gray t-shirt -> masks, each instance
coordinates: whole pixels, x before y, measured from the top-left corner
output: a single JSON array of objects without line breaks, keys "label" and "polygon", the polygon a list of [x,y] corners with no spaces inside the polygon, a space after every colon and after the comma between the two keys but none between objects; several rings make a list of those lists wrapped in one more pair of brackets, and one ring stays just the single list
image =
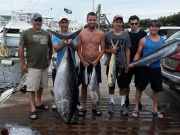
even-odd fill
[{"label": "gray t-shirt", "polygon": [[20,44],[24,45],[24,46],[26,49],[26,55],[28,67],[33,68],[40,69],[44,69],[48,67],[49,65],[48,56],[49,47],[53,46],[52,45],[51,38],[49,33],[43,30],[40,31],[42,32],[37,32],[32,29],[34,28],[31,28],[23,32],[22,36],[21,34]]},{"label": "gray t-shirt", "polygon": [[[129,35],[127,32],[124,32],[120,35],[116,35],[112,32],[114,31],[109,31],[111,32],[106,33],[105,38],[105,45],[106,49],[108,49],[112,48],[111,40],[113,41],[113,45],[114,43],[115,45],[118,39],[118,45],[119,49],[117,53],[116,58],[118,65],[125,65],[126,63],[125,48],[129,48],[131,47],[131,43]],[[106,65],[109,65],[110,60],[111,56],[111,53],[107,53],[107,58]]]}]

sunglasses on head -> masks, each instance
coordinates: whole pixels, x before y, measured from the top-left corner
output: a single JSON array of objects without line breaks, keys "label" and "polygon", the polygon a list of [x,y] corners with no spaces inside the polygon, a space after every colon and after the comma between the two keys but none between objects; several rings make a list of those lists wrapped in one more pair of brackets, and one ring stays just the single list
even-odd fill
[{"label": "sunglasses on head", "polygon": [[37,22],[42,22],[42,18],[38,18],[33,21]]},{"label": "sunglasses on head", "polygon": [[130,25],[138,25],[138,23],[130,23]]}]

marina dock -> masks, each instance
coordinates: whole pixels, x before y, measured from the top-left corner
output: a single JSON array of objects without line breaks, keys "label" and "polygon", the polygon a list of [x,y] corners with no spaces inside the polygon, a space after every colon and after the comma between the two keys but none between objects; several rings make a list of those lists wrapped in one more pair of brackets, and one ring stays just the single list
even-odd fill
[{"label": "marina dock", "polygon": [[[139,118],[134,118],[130,115],[135,106],[134,101],[135,90],[133,82],[131,85],[130,99],[129,116],[123,116],[120,114],[119,99],[119,92],[117,87],[116,89],[115,100],[116,102],[114,115],[109,115],[107,112],[108,105],[109,103],[107,86],[107,82],[105,74],[105,69],[103,66],[102,71],[102,75],[103,81],[100,86],[101,96],[101,109],[103,113],[101,117],[92,116],[91,109],[91,104],[89,96],[87,102],[87,107],[88,111],[86,117],[79,117],[78,124],[74,125],[67,125],[63,123],[63,121],[56,111],[54,111],[50,108],[49,110],[45,111],[38,111],[38,120],[29,120],[29,114],[30,108],[27,97],[26,95],[21,93],[17,93],[13,95],[4,103],[0,107],[0,124],[9,123],[17,123],[24,124],[28,126],[32,127],[39,131],[43,135],[102,135],[120,135],[118,134],[127,135],[125,134],[132,135],[180,135],[180,123],[176,121],[172,118],[170,114],[164,112],[162,113],[166,116],[162,119],[153,118],[151,114],[152,106],[152,99],[144,93],[142,97],[143,110],[140,113]],[[52,88],[52,80],[53,79],[49,78],[49,87],[44,91],[43,98],[43,102],[51,107],[53,103],[53,99],[50,91]]]}]

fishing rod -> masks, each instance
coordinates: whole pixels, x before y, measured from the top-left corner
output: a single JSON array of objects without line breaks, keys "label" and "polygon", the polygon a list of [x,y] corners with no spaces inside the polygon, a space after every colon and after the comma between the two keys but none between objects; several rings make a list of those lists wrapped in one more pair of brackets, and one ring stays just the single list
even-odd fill
[{"label": "fishing rod", "polygon": [[21,91],[22,88],[25,87],[25,83],[27,74],[24,74],[18,86],[14,88],[9,89],[3,92],[0,96],[0,104],[4,103],[11,95],[20,91]]}]

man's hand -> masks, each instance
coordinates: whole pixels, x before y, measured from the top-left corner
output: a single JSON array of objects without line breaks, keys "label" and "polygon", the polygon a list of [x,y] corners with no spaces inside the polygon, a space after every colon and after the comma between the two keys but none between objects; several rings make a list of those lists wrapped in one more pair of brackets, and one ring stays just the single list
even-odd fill
[{"label": "man's hand", "polygon": [[66,40],[62,40],[64,46],[65,44],[65,46],[68,45],[68,41]]},{"label": "man's hand", "polygon": [[97,65],[98,61],[96,60],[91,63],[94,67]]},{"label": "man's hand", "polygon": [[125,73],[128,73],[129,71],[129,67],[125,67]]},{"label": "man's hand", "polygon": [[89,65],[89,63],[83,60],[82,63],[85,68],[87,68]]},{"label": "man's hand", "polygon": [[112,53],[116,54],[119,49],[119,47],[113,49],[112,47],[111,53]]},{"label": "man's hand", "polygon": [[28,65],[26,64],[22,64],[22,69],[24,73],[28,73]]},{"label": "man's hand", "polygon": [[131,63],[130,65],[129,63],[128,68],[133,68],[134,67]]},{"label": "man's hand", "polygon": [[72,45],[73,44],[73,40],[72,39],[68,39],[67,43],[68,45]]}]

